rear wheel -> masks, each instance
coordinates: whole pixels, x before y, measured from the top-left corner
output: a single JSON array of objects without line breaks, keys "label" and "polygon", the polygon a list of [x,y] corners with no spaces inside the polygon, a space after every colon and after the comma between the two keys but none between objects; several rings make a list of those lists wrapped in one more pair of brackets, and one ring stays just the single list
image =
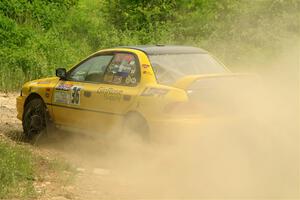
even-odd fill
[{"label": "rear wheel", "polygon": [[25,106],[23,120],[22,122],[25,140],[33,144],[35,144],[38,140],[40,136],[47,133],[47,123],[48,119],[46,109],[46,107],[42,99],[37,98],[32,100]]},{"label": "rear wheel", "polygon": [[125,118],[123,126],[123,132],[125,136],[134,137],[141,139],[144,141],[149,141],[150,139],[150,131],[147,122],[143,117],[138,114],[133,113],[129,113]]}]

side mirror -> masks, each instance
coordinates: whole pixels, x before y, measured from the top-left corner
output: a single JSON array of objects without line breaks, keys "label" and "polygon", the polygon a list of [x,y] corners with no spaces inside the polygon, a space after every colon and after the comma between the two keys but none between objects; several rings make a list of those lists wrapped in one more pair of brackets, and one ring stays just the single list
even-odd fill
[{"label": "side mirror", "polygon": [[57,68],[56,71],[56,76],[63,80],[65,80],[67,77],[67,73],[65,68]]}]

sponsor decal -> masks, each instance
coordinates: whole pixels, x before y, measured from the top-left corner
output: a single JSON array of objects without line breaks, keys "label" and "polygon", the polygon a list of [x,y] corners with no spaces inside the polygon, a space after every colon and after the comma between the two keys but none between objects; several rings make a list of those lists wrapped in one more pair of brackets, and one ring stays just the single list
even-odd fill
[{"label": "sponsor decal", "polygon": [[98,89],[97,92],[99,94],[106,100],[113,101],[120,101],[122,98],[123,91],[122,90],[118,90],[113,88],[104,88],[102,87]]},{"label": "sponsor decal", "polygon": [[130,74],[135,74],[136,70],[135,66],[134,69],[133,67],[130,71]]},{"label": "sponsor decal", "polygon": [[54,101],[55,103],[66,104],[70,104],[71,95],[70,91],[62,90],[56,90],[54,94]]},{"label": "sponsor decal", "polygon": [[54,97],[54,102],[56,103],[72,105],[80,105],[80,99],[82,87],[70,84],[61,84],[55,88]]},{"label": "sponsor decal", "polygon": [[124,77],[120,76],[114,76],[113,79],[112,83],[113,82],[115,84],[120,84],[122,82],[122,78]]},{"label": "sponsor decal", "polygon": [[127,72],[117,72],[117,76],[123,77],[127,77],[129,73]]},{"label": "sponsor decal", "polygon": [[120,72],[127,73],[127,74],[131,71],[132,67],[133,66],[127,65],[122,65],[118,66],[118,72]]},{"label": "sponsor decal", "polygon": [[166,95],[169,90],[160,88],[144,88],[146,89],[142,92],[141,96],[158,96],[158,97]]},{"label": "sponsor decal", "polygon": [[125,62],[129,63],[134,60],[134,56],[130,54],[124,53],[118,53],[120,54],[116,54],[114,60],[114,62],[118,62],[127,61]]},{"label": "sponsor decal", "polygon": [[137,81],[135,77],[133,76],[128,76],[125,80],[125,82],[127,85],[131,84],[135,84]]}]

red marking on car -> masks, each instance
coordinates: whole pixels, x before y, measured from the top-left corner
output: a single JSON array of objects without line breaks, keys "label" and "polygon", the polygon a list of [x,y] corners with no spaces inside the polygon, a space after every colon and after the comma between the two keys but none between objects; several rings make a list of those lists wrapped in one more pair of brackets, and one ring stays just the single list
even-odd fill
[{"label": "red marking on car", "polygon": [[37,84],[49,84],[51,82],[49,81],[41,81],[37,82]]},{"label": "red marking on car", "polygon": [[55,89],[60,90],[70,90],[73,85],[74,84],[61,84]]},{"label": "red marking on car", "polygon": [[143,64],[142,67],[145,68],[149,68],[151,66],[147,64]]}]

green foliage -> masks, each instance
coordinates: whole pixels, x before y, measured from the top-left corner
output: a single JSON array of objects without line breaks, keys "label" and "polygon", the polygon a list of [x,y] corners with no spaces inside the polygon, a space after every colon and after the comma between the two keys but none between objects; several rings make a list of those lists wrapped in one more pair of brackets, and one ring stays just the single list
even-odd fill
[{"label": "green foliage", "polygon": [[176,4],[176,0],[155,0],[151,1],[137,0],[116,0],[112,1],[106,1],[104,5],[104,10],[106,14],[107,19],[116,27],[123,30],[150,30],[153,26],[157,26],[162,25],[173,19],[175,15],[174,9]]},{"label": "green foliage", "polygon": [[168,25],[171,21],[175,19],[175,15],[176,13],[175,8],[176,4],[176,0],[155,0],[151,1],[139,0],[113,0],[104,2],[103,11],[105,19],[112,24],[114,28],[121,31],[126,33],[131,32],[138,37],[141,43],[147,43],[156,42],[160,36],[163,31],[169,29]]},{"label": "green foliage", "polygon": [[187,1],[178,1],[178,13],[177,18],[174,22],[176,27],[172,32],[176,34],[175,38],[178,43],[187,43],[202,46],[220,57],[222,61],[231,66],[236,66],[246,63],[255,63],[258,65],[275,57],[287,45],[288,41],[298,41],[300,30],[300,1],[296,0],[264,0],[254,1],[232,0],[224,0],[220,1],[216,0],[191,0]]},{"label": "green foliage", "polygon": [[33,166],[31,154],[23,148],[17,146],[13,146],[2,142],[0,142],[0,199],[5,198],[22,197],[35,196],[33,185]]},{"label": "green foliage", "polygon": [[75,0],[2,0],[0,3],[0,10],[1,14],[16,21],[19,24],[26,24],[32,21],[38,25],[40,25],[43,29],[48,30],[54,23],[58,21],[66,14],[62,12],[67,10],[71,7],[75,5],[77,1]]},{"label": "green foliage", "polygon": [[62,22],[64,18],[67,14],[66,11],[77,4],[77,2],[73,0],[52,0],[47,1],[39,0],[35,0],[29,1],[25,0],[19,1],[15,0],[4,0],[0,2],[0,58],[0,89],[5,89],[12,90],[20,87],[24,81],[35,79],[42,76],[53,74],[53,69],[56,67],[50,67],[54,64],[56,65],[66,64],[68,57],[68,50],[70,47],[57,37],[58,33],[54,28],[54,24]]},{"label": "green foliage", "polygon": [[98,49],[123,45],[148,44],[185,44],[203,47],[219,57],[224,62],[230,66],[237,66],[243,63],[262,63],[270,57],[275,57],[289,41],[298,41],[300,30],[299,26],[300,12],[300,0],[262,0],[256,1],[234,0],[155,0],[151,1],[139,0],[1,0],[0,7],[0,90],[13,90],[19,88],[26,81],[45,76],[50,76],[54,74],[54,69],[58,67],[70,67],[77,62]]}]

